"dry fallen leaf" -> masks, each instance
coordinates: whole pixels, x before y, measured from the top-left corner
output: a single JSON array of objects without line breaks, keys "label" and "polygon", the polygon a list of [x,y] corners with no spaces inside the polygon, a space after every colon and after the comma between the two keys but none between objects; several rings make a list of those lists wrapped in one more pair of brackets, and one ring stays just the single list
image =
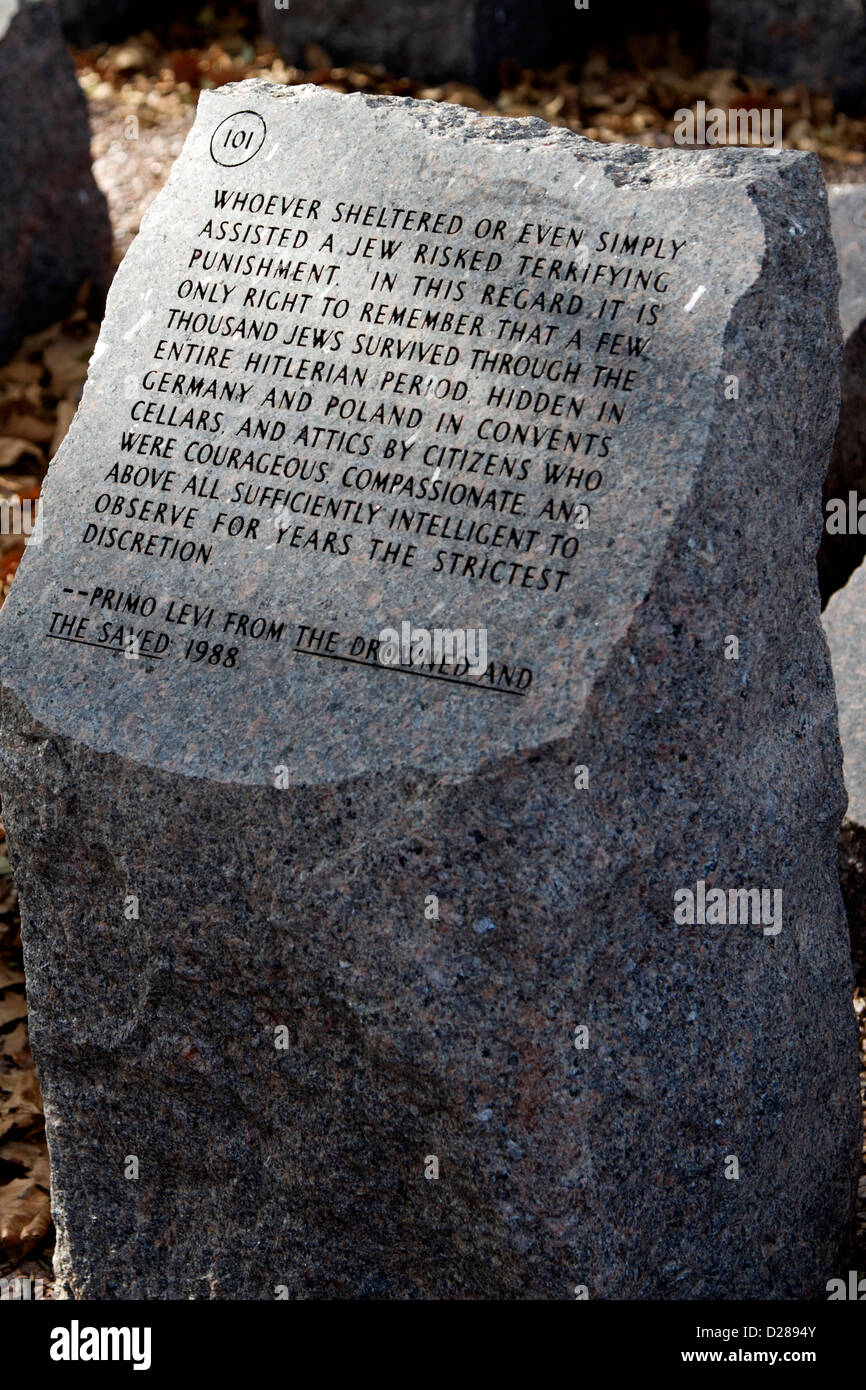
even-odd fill
[{"label": "dry fallen leaf", "polygon": [[50,343],[56,340],[62,331],[63,324],[59,323],[54,323],[27,336],[22,340],[18,350],[18,354],[28,359],[40,352]]},{"label": "dry fallen leaf", "polygon": [[24,977],[23,972],[12,966],[7,962],[0,961],[0,989],[6,990],[11,986],[24,984]]},{"label": "dry fallen leaf", "polygon": [[65,396],[71,388],[77,389],[84,383],[95,340],[95,334],[84,337],[62,334],[57,340],[47,345],[43,352],[43,359],[50,374],[53,389],[58,396]]},{"label": "dry fallen leaf", "polygon": [[4,599],[23,554],[23,548],[18,546],[0,558],[0,584],[3,590],[2,596]]},{"label": "dry fallen leaf", "polygon": [[21,1069],[7,1074],[0,1074],[0,1138],[15,1131],[22,1131],[30,1127],[37,1120],[41,1119],[42,1111],[41,1093],[35,1071]]},{"label": "dry fallen leaf", "polygon": [[13,990],[7,990],[0,997],[0,1028],[27,1016],[27,1007],[25,995]]},{"label": "dry fallen leaf", "polygon": [[37,463],[44,464],[44,457],[40,448],[29,440],[17,438],[10,436],[1,436],[0,441],[0,469],[10,468],[15,465],[22,459],[35,459]]},{"label": "dry fallen leaf", "polygon": [[42,365],[25,360],[19,350],[19,355],[0,369],[0,383],[27,386],[37,383],[41,380],[44,369]]},{"label": "dry fallen leaf", "polygon": [[43,1146],[19,1142],[5,1145],[0,1152],[3,1161],[21,1169],[24,1176],[13,1179],[0,1186],[0,1245],[6,1253],[18,1259],[45,1237],[51,1223],[48,1158]]},{"label": "dry fallen leaf", "polygon": [[[9,1032],[0,1034],[0,1057],[6,1057],[18,1062],[29,1046],[28,1030],[25,1018],[20,1022]],[[0,1147],[0,1158],[4,1150]]]},{"label": "dry fallen leaf", "polygon": [[32,1179],[47,1189],[49,1185],[49,1161],[44,1146],[33,1141],[12,1141],[3,1146],[2,1155],[5,1161],[18,1165],[29,1172]]},{"label": "dry fallen leaf", "polygon": [[305,61],[308,67],[315,69],[331,68],[332,63],[329,55],[322,46],[317,43],[313,42],[305,45],[304,52]]},{"label": "dry fallen leaf", "polygon": [[[41,484],[44,473],[34,465],[25,471],[21,468],[11,469],[4,473],[0,473],[0,497],[10,501],[16,497],[22,499],[27,497],[36,498],[40,495]],[[4,540],[15,539],[7,534],[0,534],[0,539]]]},{"label": "dry fallen leaf", "polygon": [[53,420],[34,413],[24,414],[17,410],[13,410],[3,424],[3,433],[23,440],[27,440],[40,445],[47,443],[51,440],[55,426]]}]

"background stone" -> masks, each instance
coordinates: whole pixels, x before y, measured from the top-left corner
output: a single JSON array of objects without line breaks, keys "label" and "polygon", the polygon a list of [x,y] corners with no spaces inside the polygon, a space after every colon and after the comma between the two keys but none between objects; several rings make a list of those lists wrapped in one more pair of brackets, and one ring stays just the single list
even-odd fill
[{"label": "background stone", "polygon": [[51,0],[58,12],[65,37],[68,42],[84,47],[103,42],[110,42],[138,32],[166,15],[170,7],[162,0],[151,0],[150,5],[141,0]]},{"label": "background stone", "polygon": [[563,50],[562,43],[575,37],[576,25],[573,8],[543,0],[531,7],[518,0],[440,0],[409,5],[400,0],[296,0],[286,9],[276,9],[272,0],[259,0],[261,25],[287,62],[303,63],[304,46],[313,42],[323,47],[335,62],[382,63],[397,73],[419,79],[466,81],[486,88],[495,83],[499,62],[508,57],[526,66],[550,66],[576,55],[575,45]]},{"label": "background stone", "polygon": [[24,336],[62,317],[70,309],[83,282],[91,281],[91,307],[98,310],[109,280],[111,236],[105,200],[95,185],[91,169],[86,107],[53,10],[48,4],[0,0],[0,124],[4,133],[0,146],[0,256],[4,270],[0,297],[0,361],[5,361]]},{"label": "background stone", "polygon": [[766,77],[781,87],[803,82],[809,90],[830,92],[844,104],[862,107],[866,102],[866,20],[862,0],[829,0],[829,4],[813,0],[714,0],[710,7],[709,54],[711,67],[731,67],[755,77]]},{"label": "background stone", "polygon": [[[844,343],[842,370],[842,400],[838,427],[824,489],[825,508],[829,498],[843,498],[847,504],[849,491],[855,491],[859,498],[866,497],[866,185],[832,185],[828,190],[832,228],[841,278],[839,304]],[[866,535],[829,533],[825,530],[818,556],[820,584],[825,600],[845,583],[866,554]]]},{"label": "background stone", "polygon": [[848,795],[847,819],[857,825],[866,827],[866,725],[864,721],[866,661],[866,567],[861,566],[852,576],[845,587],[833,595],[824,613],[824,625],[829,643],[839,710],[839,724],[844,760],[845,783]]}]

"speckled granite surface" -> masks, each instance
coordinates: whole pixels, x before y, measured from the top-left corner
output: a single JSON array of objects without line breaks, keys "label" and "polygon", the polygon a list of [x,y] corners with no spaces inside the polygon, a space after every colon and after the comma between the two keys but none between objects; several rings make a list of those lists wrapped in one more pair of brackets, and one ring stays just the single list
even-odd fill
[{"label": "speckled granite surface", "polygon": [[[120,1298],[437,1298],[589,1298],[822,1297],[850,1220],[859,1141],[856,1039],[834,844],[844,804],[834,701],[814,574],[822,474],[838,413],[837,285],[822,178],[813,156],[732,151],[691,154],[596,145],[537,123],[487,122],[457,109],[246,85],[203,98],[195,132],[118,276],[80,415],[48,477],[45,541],[29,548],[0,621],[0,791],[21,896],[32,1035],[46,1100],[62,1286],[73,1296]],[[510,229],[498,282],[516,287],[519,226],[583,225],[591,264],[600,229],[631,230],[685,244],[631,407],[615,432],[578,564],[556,594],[455,585],[437,575],[429,546],[404,573],[377,571],[358,546],[344,562],[222,541],[208,570],[81,546],[80,537],[131,402],[121,384],[145,369],[216,178],[206,154],[222,120],[243,108],[267,123],[268,188],[403,208],[416,185],[420,207],[502,215]],[[388,617],[485,623],[494,659],[524,657],[536,676],[524,700],[305,656],[303,642],[242,653],[236,671],[189,672],[172,631],[169,654],[136,659],[45,639],[54,609],[88,610],[61,592],[107,586],[157,594],[156,627],[167,598],[226,607],[233,598],[368,636]],[[677,923],[674,894],[698,886],[782,892],[781,926]],[[466,432],[485,418],[488,383],[465,356],[450,374],[467,381]],[[533,516],[552,493],[537,449],[523,485]],[[580,318],[588,339],[605,295],[596,284]],[[353,305],[376,267],[344,275]],[[255,161],[231,172],[234,187],[254,188]]]},{"label": "speckled granite surface", "polygon": [[92,178],[86,105],[52,5],[24,0],[2,0],[0,7],[0,231],[0,257],[3,269],[0,302],[0,362],[7,360],[23,337],[66,315],[84,281],[91,280],[94,305],[103,301],[110,273],[111,237],[106,202]]}]

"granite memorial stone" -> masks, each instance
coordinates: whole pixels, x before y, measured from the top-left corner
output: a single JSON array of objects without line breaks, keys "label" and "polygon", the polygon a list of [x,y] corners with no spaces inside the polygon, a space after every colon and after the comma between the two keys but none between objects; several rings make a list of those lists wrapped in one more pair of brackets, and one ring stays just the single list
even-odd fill
[{"label": "granite memorial stone", "polygon": [[37,0],[0,0],[0,256],[3,280],[0,289],[0,361],[6,361],[23,337],[62,317],[71,308],[84,281],[91,283],[93,311],[100,311],[110,273],[111,234],[106,203],[92,176],[86,104],[65,46],[54,8]]},{"label": "granite memorial stone", "polygon": [[245,82],[202,95],[194,130],[115,279],[78,416],[46,479],[42,543],[29,546],[0,618],[0,791],[21,899],[32,1035],[46,1102],[61,1288],[86,1298],[823,1298],[851,1217],[859,1138],[856,1037],[835,844],[844,801],[833,690],[815,583],[821,480],[838,413],[837,278],[823,180],[813,155],[736,150],[690,152],[601,145],[533,120],[488,119],[454,106]]}]

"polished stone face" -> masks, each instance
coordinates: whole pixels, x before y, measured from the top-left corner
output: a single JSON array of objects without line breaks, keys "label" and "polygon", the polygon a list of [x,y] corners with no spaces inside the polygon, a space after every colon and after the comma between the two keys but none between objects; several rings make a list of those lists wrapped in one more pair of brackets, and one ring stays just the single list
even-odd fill
[{"label": "polished stone face", "polygon": [[[278,763],[299,783],[406,765],[462,777],[484,763],[569,734],[591,687],[650,587],[677,515],[693,488],[720,395],[723,336],[732,305],[757,281],[766,241],[749,189],[753,157],[653,155],[616,154],[539,123],[494,122],[437,105],[262,88],[208,99],[163,196],[119,272],[78,419],[44,494],[44,539],[11,600],[3,669],[35,714],[77,740],[173,771],[270,786]],[[468,678],[431,660],[414,679],[384,667],[374,643],[401,626],[485,634],[487,663]],[[718,239],[725,217],[738,228],[736,255],[724,256]],[[141,659],[125,660],[123,646],[138,634]]]},{"label": "polished stone face", "polygon": [[[823,181],[813,156],[734,150],[693,153],[598,145],[536,122],[491,121],[449,106],[245,84],[203,96],[193,134],[117,277],[80,412],[47,481],[42,542],[30,545],[0,620],[0,791],[22,897],[33,1038],[46,1098],[63,1285],[77,1295],[116,1297],[480,1297],[821,1297],[851,1211],[858,1146],[857,1060],[835,842],[843,801],[833,692],[814,579],[822,479],[838,413],[837,282]],[[443,630],[466,641],[463,661],[446,648]]]}]

